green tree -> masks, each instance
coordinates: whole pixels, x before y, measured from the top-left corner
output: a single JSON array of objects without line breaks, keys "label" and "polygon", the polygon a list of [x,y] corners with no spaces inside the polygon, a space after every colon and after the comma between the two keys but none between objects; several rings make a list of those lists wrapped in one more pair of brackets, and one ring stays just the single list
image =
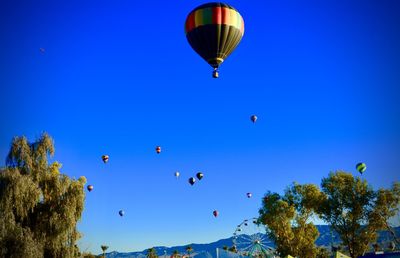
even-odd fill
[{"label": "green tree", "polygon": [[175,258],[179,258],[180,256],[179,251],[178,250],[174,250],[172,254],[172,257]]},{"label": "green tree", "polygon": [[228,248],[228,251],[235,253],[237,253],[238,252],[236,246],[232,246]]},{"label": "green tree", "polygon": [[315,257],[320,258],[327,258],[331,257],[330,253],[326,248],[322,247],[318,247],[317,252],[317,256]]},{"label": "green tree", "polygon": [[146,257],[149,258],[157,258],[158,256],[155,248],[153,246],[151,249],[150,247],[147,251],[147,253]]},{"label": "green tree", "polygon": [[377,231],[386,228],[388,219],[397,213],[400,199],[400,186],[399,182],[393,184],[392,189],[381,189],[375,192],[367,182],[359,177],[353,177],[353,175],[342,171],[334,173],[330,173],[328,177],[322,179],[321,188],[325,196],[324,200],[321,204],[319,210],[322,219],[330,225],[339,235],[351,257],[357,257],[362,255],[369,250],[369,246],[377,240]]},{"label": "green tree", "polygon": [[191,247],[190,245],[186,247],[186,252],[187,252],[189,257],[191,257],[191,254],[193,251],[192,245]]},{"label": "green tree", "polygon": [[0,257],[76,257],[80,254],[76,243],[80,236],[76,226],[81,217],[84,206],[84,185],[86,180],[83,176],[77,180],[72,180],[67,176],[60,173],[61,164],[57,162],[49,163],[48,159],[54,154],[54,146],[52,138],[44,132],[36,142],[29,143],[25,137],[15,137],[12,142],[10,150],[6,160],[6,167],[0,170]]},{"label": "green tree", "polygon": [[317,186],[312,184],[301,185],[295,183],[286,189],[283,197],[276,193],[268,192],[263,199],[262,207],[259,211],[259,223],[265,224],[267,235],[275,242],[278,253],[282,256],[290,255],[300,257],[307,257],[311,258],[316,256],[318,252],[315,242],[318,237],[319,233],[317,229],[310,220],[316,214],[315,211],[323,197]]},{"label": "green tree", "polygon": [[101,244],[101,248],[103,253],[103,258],[105,258],[105,253],[106,251],[109,247],[110,246],[102,245]]},{"label": "green tree", "polygon": [[84,252],[84,254],[83,252],[81,256],[84,258],[96,258],[97,256],[90,253],[88,253]]}]

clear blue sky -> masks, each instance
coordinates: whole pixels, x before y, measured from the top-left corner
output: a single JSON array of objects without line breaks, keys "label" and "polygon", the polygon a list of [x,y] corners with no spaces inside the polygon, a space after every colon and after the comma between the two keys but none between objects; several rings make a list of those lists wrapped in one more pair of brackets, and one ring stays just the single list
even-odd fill
[{"label": "clear blue sky", "polygon": [[[318,184],[330,171],[341,169],[357,174],[355,166],[358,161],[366,162],[368,167],[364,177],[376,188],[389,186],[400,177],[398,163],[400,159],[400,2],[396,0],[284,1],[259,0],[227,2],[239,10],[245,21],[245,36],[236,50],[221,67],[219,79],[211,79],[211,68],[191,49],[184,35],[184,24],[187,14],[203,1],[76,1],[0,1],[0,105],[1,115],[0,138],[0,165],[3,165],[13,136],[24,135],[33,140],[45,130],[55,139],[56,159],[63,164],[62,171],[72,177],[86,176],[95,189],[86,195],[86,205],[79,228],[83,235],[80,246],[99,254],[101,244],[109,244],[110,250],[133,251],[157,245],[179,245],[193,242],[206,243],[231,236],[237,224],[244,219],[257,215],[263,194],[268,190],[280,192],[293,181]],[[186,180],[199,171],[204,173],[203,180],[191,187]],[[107,165],[101,162],[101,154],[111,155]],[[259,118],[256,124],[252,124],[249,117],[255,113]],[[153,148],[159,144],[163,152],[158,156]],[[221,213],[217,219],[211,215],[215,208]],[[123,219],[117,215],[120,209],[126,210]],[[176,181],[174,171],[180,171],[181,177]],[[247,199],[246,192],[253,192],[253,198]],[[45,48],[45,54],[40,53],[39,48]]]}]

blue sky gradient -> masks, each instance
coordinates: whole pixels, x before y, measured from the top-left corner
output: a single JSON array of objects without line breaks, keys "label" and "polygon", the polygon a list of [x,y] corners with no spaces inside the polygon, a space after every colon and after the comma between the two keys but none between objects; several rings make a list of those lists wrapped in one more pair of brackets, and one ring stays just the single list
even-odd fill
[{"label": "blue sky gradient", "polygon": [[[205,2],[191,0],[174,3],[170,1],[70,1],[1,1],[0,6],[0,107],[1,113],[0,140],[0,167],[4,162],[13,136],[24,135],[33,140],[45,130],[55,139],[56,154],[54,159],[63,163],[62,171],[72,177],[86,176],[95,189],[86,195],[85,208],[79,228],[83,235],[80,244],[83,250],[99,253],[101,244],[109,244],[110,250],[135,251],[158,245],[170,246],[191,243],[205,243],[232,236],[237,224],[243,220],[257,215],[263,194],[268,190],[281,193],[293,181],[318,184],[331,171],[342,169],[356,174],[355,165],[362,160],[368,167],[364,176],[375,188],[388,187],[400,177],[397,164],[400,159],[400,2],[395,0],[283,1],[233,1],[227,2],[238,9],[245,21],[245,34],[237,49],[221,66],[219,79],[211,79],[211,68],[189,47],[183,29],[186,16],[193,8]],[[191,187],[186,181],[200,170],[204,173],[204,179]],[[110,161],[105,166],[100,159],[103,154],[110,154]],[[251,124],[250,117],[254,113],[259,118],[256,124]],[[159,144],[163,152],[158,156],[153,149]],[[211,215],[215,208],[221,213],[217,219]],[[117,215],[120,209],[126,210],[123,219]],[[246,198],[246,192],[253,192],[253,199]],[[178,181],[174,176],[175,171],[182,173]],[[40,53],[39,48],[45,48],[45,54]]]}]

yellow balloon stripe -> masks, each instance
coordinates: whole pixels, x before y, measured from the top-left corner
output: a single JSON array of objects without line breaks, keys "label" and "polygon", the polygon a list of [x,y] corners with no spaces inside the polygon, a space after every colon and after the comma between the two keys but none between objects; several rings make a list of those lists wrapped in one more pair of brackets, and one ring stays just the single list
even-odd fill
[{"label": "yellow balloon stripe", "polygon": [[[199,9],[189,15],[185,27],[185,31],[186,33],[196,28],[204,25],[215,24],[222,24],[232,26],[240,30],[243,35],[244,31],[244,24],[242,16],[235,10],[230,8],[224,7],[208,7],[206,8]],[[221,22],[217,23],[215,17],[213,17],[217,15],[221,16]]]}]

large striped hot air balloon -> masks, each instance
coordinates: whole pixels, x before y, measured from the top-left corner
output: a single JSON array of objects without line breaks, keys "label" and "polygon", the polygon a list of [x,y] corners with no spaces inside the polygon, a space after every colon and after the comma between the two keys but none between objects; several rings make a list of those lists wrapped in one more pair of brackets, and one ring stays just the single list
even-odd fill
[{"label": "large striped hot air balloon", "polygon": [[238,11],[228,4],[214,2],[200,5],[188,14],[185,24],[185,33],[188,41],[192,48],[209,64],[214,68],[213,75],[214,78],[218,78],[218,69],[221,64],[234,50],[238,45],[242,38],[244,33],[244,20]]}]

